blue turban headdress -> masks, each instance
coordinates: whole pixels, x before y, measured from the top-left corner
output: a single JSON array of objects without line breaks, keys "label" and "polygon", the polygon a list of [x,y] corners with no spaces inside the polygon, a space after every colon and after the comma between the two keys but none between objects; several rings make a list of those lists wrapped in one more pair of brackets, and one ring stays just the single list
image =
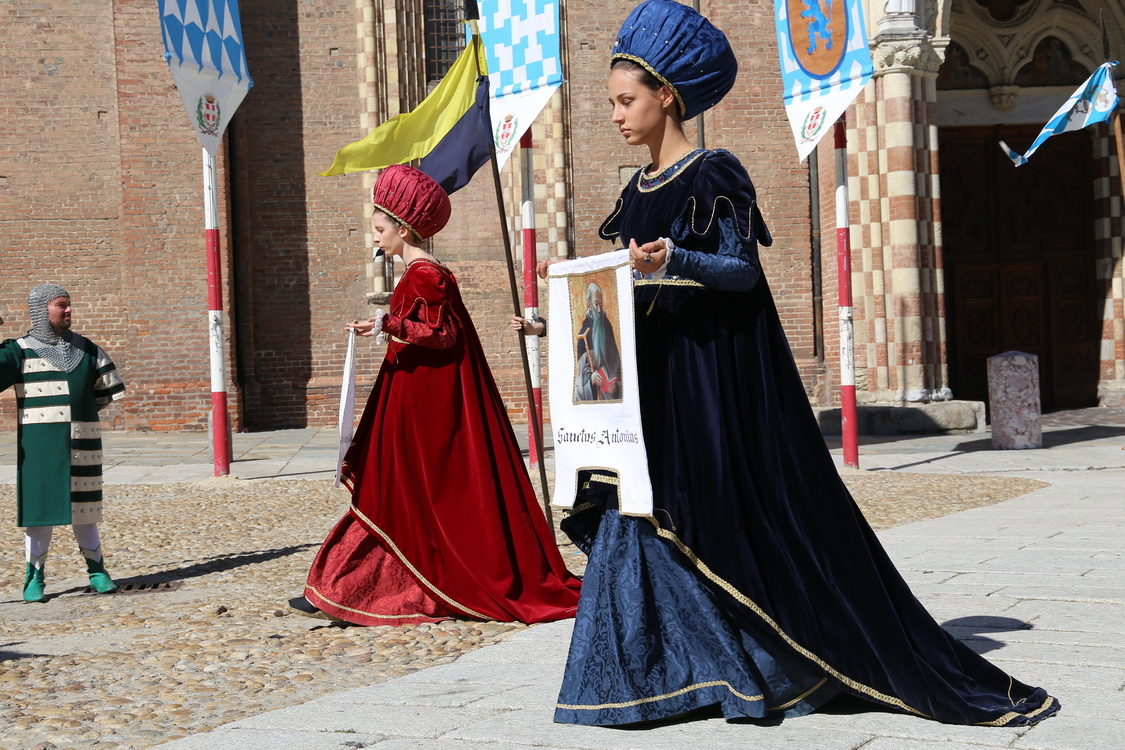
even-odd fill
[{"label": "blue turban headdress", "polygon": [[728,41],[722,32],[691,7],[671,0],[647,0],[635,8],[623,23],[614,46],[611,61],[623,59],[639,64],[673,91],[683,120],[689,120],[718,103],[732,89],[737,73],[737,61]]}]

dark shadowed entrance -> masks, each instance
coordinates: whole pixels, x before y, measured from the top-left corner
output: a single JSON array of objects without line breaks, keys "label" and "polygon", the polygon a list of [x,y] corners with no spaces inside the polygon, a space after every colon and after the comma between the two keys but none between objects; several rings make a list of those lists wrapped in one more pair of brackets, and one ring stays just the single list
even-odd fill
[{"label": "dark shadowed entrance", "polygon": [[1092,221],[1093,175],[1092,147],[1089,132],[1081,131],[1050,138],[1023,167],[1015,168],[996,143],[1002,139],[1021,154],[1029,147],[1042,125],[959,128],[942,128],[940,135],[941,209],[943,229],[948,352],[951,387],[956,398],[988,401],[986,358],[1005,351],[1018,350],[1039,356],[1042,406],[1047,409],[1096,405],[1100,331],[1096,305],[1095,256]]}]

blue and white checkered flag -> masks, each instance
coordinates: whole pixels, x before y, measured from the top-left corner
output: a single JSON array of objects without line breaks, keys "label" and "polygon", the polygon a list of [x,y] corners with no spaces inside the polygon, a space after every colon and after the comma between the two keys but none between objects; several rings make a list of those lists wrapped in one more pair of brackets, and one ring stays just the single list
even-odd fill
[{"label": "blue and white checkered flag", "polygon": [[237,0],[157,0],[167,61],[189,118],[203,146],[214,156],[219,146],[223,132],[252,85],[247,69]]},{"label": "blue and white checkered flag", "polygon": [[1091,77],[1076,90],[1044,127],[1026,153],[1021,155],[1014,151],[1002,140],[999,144],[1001,148],[1017,167],[1026,163],[1033,153],[1050,137],[1057,134],[1078,130],[1108,120],[1118,106],[1118,97],[1112,72],[1119,62],[1106,62],[1098,68]]},{"label": "blue and white checkered flag", "polygon": [[480,34],[486,51],[488,72],[490,80],[490,110],[497,161],[501,169],[523,136],[563,81],[559,11],[559,0],[480,0]]}]

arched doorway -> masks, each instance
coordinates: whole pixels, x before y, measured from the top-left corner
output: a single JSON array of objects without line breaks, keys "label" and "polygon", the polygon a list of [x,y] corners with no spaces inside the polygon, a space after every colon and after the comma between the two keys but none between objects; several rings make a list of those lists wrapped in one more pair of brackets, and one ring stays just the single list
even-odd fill
[{"label": "arched doorway", "polygon": [[1040,131],[1041,124],[942,128],[939,136],[949,372],[951,389],[958,398],[988,401],[986,358],[1005,351],[1018,350],[1038,355],[1043,409],[1091,406],[1097,404],[1100,328],[1093,231],[1093,153],[1090,130],[1051,137],[1027,164],[1016,169],[996,144],[1002,139],[1022,154]]}]

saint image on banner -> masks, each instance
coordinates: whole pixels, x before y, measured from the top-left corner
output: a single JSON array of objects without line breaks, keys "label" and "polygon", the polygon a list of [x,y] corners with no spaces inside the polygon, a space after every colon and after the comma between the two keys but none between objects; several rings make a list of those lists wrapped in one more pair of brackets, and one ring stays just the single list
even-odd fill
[{"label": "saint image on banner", "polygon": [[574,327],[577,332],[575,339],[574,403],[618,402],[622,399],[621,358],[615,333],[617,329],[617,298],[616,281],[612,269],[595,273],[571,277],[568,281]]}]

